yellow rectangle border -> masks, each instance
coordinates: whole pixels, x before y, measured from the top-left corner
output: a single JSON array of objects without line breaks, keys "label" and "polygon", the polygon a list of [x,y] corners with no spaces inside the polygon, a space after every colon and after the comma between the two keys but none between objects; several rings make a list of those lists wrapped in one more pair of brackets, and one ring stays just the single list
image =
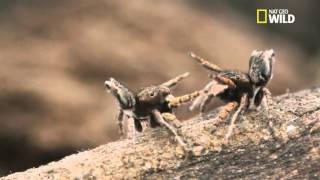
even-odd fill
[{"label": "yellow rectangle border", "polygon": [[[267,9],[257,9],[257,17],[256,18],[257,24],[267,24]],[[264,12],[264,20],[261,21],[260,18],[259,14],[260,16],[260,12]]]}]

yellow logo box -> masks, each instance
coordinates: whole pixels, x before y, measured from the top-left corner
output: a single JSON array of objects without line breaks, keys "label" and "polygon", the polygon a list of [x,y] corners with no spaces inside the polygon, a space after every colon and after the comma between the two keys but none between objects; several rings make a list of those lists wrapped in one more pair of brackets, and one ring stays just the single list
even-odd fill
[{"label": "yellow logo box", "polygon": [[256,18],[257,24],[267,24],[267,11],[269,10],[265,9],[257,9],[257,14]]}]

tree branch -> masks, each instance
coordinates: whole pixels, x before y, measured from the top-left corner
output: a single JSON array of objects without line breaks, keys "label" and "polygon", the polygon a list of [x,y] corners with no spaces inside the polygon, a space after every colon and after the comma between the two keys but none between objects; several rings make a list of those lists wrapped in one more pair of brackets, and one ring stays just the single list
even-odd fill
[{"label": "tree branch", "polygon": [[271,117],[269,118],[259,111],[248,112],[236,122],[236,126],[227,145],[223,140],[228,128],[229,122],[213,122],[217,109],[207,114],[204,121],[197,117],[183,122],[180,131],[188,144],[192,146],[195,156],[190,159],[185,160],[183,151],[174,140],[172,136],[163,128],[148,130],[134,142],[127,140],[119,141],[100,146],[94,149],[69,156],[57,162],[4,177],[3,179],[109,179],[131,179],[135,178],[166,179],[181,179],[196,178],[201,179],[216,178],[277,179],[283,177],[290,179],[307,178],[320,178],[320,87],[291,94],[287,94],[274,98],[270,110]]}]

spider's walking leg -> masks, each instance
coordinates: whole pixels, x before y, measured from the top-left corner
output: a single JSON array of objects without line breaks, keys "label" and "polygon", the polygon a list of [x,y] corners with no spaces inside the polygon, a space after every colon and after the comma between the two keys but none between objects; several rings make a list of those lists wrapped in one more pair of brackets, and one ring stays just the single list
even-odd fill
[{"label": "spider's walking leg", "polygon": [[247,94],[245,94],[241,97],[241,101],[239,106],[235,113],[233,114],[230,125],[229,124],[228,130],[225,136],[225,140],[228,140],[232,133],[235,125],[235,121],[236,121],[238,117],[240,112],[244,109],[248,101],[248,97]]},{"label": "spider's walking leg", "polygon": [[126,121],[126,137],[127,139],[131,139],[134,143],[137,135],[137,134],[143,130],[142,125],[139,119],[137,119],[133,117],[128,117]]},{"label": "spider's walking leg", "polygon": [[269,117],[269,103],[270,105],[272,100],[271,93],[268,89],[264,87],[264,88],[259,89],[254,97],[254,102],[255,106],[259,106],[262,105],[262,108],[264,109],[264,113],[265,112],[267,117]]},{"label": "spider's walking leg", "polygon": [[214,97],[222,93],[227,89],[230,87],[231,88],[235,88],[236,85],[235,85],[231,79],[223,77],[218,75],[218,76],[215,77],[215,80],[212,80],[202,91],[204,95],[203,94],[201,98],[197,99],[197,102],[194,102],[191,107],[195,106],[199,104],[200,104],[200,112],[203,113],[204,113],[206,106],[209,104],[213,97]]},{"label": "spider's walking leg", "polygon": [[203,94],[201,95],[196,98],[195,99],[189,107],[189,111],[193,111],[196,107],[201,106],[199,105],[203,102],[207,95],[205,94]]},{"label": "spider's walking leg", "polygon": [[207,95],[203,100],[200,106],[200,112],[202,115],[205,111],[207,106],[210,102],[214,96],[214,95],[210,93],[208,94]]},{"label": "spider's walking leg", "polygon": [[190,52],[189,55],[195,60],[201,64],[202,66],[211,71],[218,73],[222,71],[222,69],[218,66],[214,64],[209,62],[201,57],[192,52]]},{"label": "spider's walking leg", "polygon": [[142,132],[143,128],[143,126],[139,119],[133,118],[134,120],[134,126],[136,131],[141,132]]},{"label": "spider's walking leg", "polygon": [[238,105],[238,103],[234,101],[235,102],[229,102],[227,105],[223,106],[219,113],[217,118],[218,120],[218,122],[217,123],[222,121],[226,119],[229,115],[231,111],[235,109]]},{"label": "spider's walking leg", "polygon": [[170,88],[176,85],[177,83],[186,78],[190,75],[187,71],[186,73],[180,75],[160,85],[160,86],[164,86]]},{"label": "spider's walking leg", "polygon": [[176,128],[175,128],[164,120],[161,114],[158,110],[153,110],[152,112],[157,122],[162,125],[166,127],[169,131],[175,135],[175,137],[178,142],[183,148],[186,152],[189,152],[190,151],[188,147],[187,146],[187,145],[178,134],[176,130]]},{"label": "spider's walking leg", "polygon": [[264,87],[262,90],[263,92],[262,107],[264,111],[266,117],[271,118],[272,118],[272,116],[269,111],[269,105],[271,105],[272,101],[271,93],[268,89]]},{"label": "spider's walking leg", "polygon": [[266,111],[269,112],[269,106],[272,102],[272,98],[271,93],[267,88],[263,88],[264,97],[263,100],[263,105]]},{"label": "spider's walking leg", "polygon": [[136,136],[136,131],[134,123],[134,118],[132,117],[128,117],[126,120],[126,137],[127,139],[131,139],[134,143]]},{"label": "spider's walking leg", "polygon": [[124,133],[123,126],[124,113],[122,109],[120,109],[117,115],[117,117],[119,129],[120,136],[123,137]]},{"label": "spider's walking leg", "polygon": [[190,104],[189,110],[191,111],[195,108],[201,105],[201,104],[205,99],[209,90],[211,89],[212,85],[216,84],[215,83],[215,81],[212,81],[208,83],[201,91],[201,95],[200,95],[196,98],[195,99],[191,105]]}]

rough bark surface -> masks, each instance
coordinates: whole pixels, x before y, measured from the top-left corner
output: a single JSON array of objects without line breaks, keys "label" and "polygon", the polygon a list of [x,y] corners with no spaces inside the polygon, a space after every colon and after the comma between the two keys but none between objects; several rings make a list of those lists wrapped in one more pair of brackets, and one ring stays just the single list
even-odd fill
[{"label": "rough bark surface", "polygon": [[208,113],[204,121],[197,117],[184,122],[179,130],[189,145],[193,147],[194,156],[189,159],[185,159],[183,151],[174,141],[172,136],[163,128],[148,130],[137,138],[136,142],[124,140],[103,145],[94,149],[69,156],[57,162],[10,175],[0,179],[133,179],[230,179],[234,178],[253,179],[299,179],[303,178],[312,179],[320,179],[320,87],[291,94],[287,94],[274,98],[270,110],[269,117],[260,111],[247,112],[236,122],[236,126],[229,142],[223,141],[229,122],[214,122],[217,110]]}]

